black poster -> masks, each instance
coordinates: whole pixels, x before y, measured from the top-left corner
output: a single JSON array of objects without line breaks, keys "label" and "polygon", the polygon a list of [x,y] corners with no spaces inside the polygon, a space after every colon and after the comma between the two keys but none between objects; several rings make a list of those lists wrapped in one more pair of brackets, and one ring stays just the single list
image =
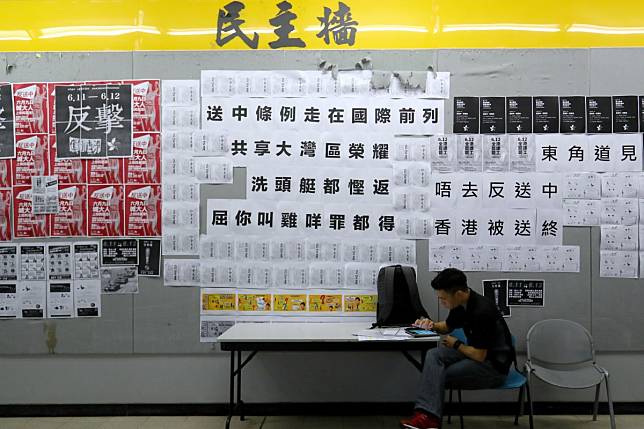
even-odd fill
[{"label": "black poster", "polygon": [[532,97],[506,97],[506,129],[508,133],[532,133]]},{"label": "black poster", "polygon": [[158,239],[138,239],[138,258],[139,262],[138,267],[138,276],[149,276],[156,277],[160,276],[161,241]]},{"label": "black poster", "polygon": [[65,85],[57,86],[55,92],[57,158],[86,158],[109,157],[126,157],[132,154],[132,85],[92,84],[85,85],[69,86]]},{"label": "black poster", "polygon": [[559,133],[559,100],[557,96],[538,96],[533,98],[533,133]]},{"label": "black poster", "polygon": [[11,158],[15,157],[15,142],[13,100],[13,94],[12,87],[9,83],[5,85],[0,85],[0,159],[5,158]]},{"label": "black poster", "polygon": [[587,133],[612,133],[612,99],[608,96],[604,96],[602,97],[586,97],[586,102],[587,112],[586,116],[587,120]]},{"label": "black poster", "polygon": [[638,101],[637,96],[612,96],[613,114],[613,133],[633,133],[638,132],[639,121],[638,114]]},{"label": "black poster", "polygon": [[508,298],[507,302],[508,306],[528,306],[533,307],[535,306],[544,307],[544,280],[508,280]]},{"label": "black poster", "polygon": [[454,112],[453,133],[458,134],[479,134],[479,97],[454,97]]},{"label": "black poster", "polygon": [[101,265],[138,265],[138,247],[136,239],[103,239],[101,242]]},{"label": "black poster", "polygon": [[480,97],[480,130],[481,134],[501,134],[505,133],[505,97]]},{"label": "black poster", "polygon": [[496,304],[503,317],[507,317],[511,316],[511,308],[507,305],[508,287],[508,280],[483,280],[483,295],[493,300]]},{"label": "black poster", "polygon": [[560,105],[560,133],[586,133],[586,113],[585,96],[568,96],[568,97],[559,97]]}]

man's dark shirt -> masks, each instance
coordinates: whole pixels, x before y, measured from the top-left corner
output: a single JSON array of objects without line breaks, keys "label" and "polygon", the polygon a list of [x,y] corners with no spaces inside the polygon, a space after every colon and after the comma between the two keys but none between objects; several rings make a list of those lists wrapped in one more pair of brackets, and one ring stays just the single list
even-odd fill
[{"label": "man's dark shirt", "polygon": [[467,338],[467,345],[480,349],[487,349],[486,360],[490,362],[495,369],[503,374],[507,374],[510,366],[514,359],[514,352],[510,332],[501,314],[493,301],[481,295],[470,289],[470,295],[465,307],[459,306],[451,310],[445,322],[450,330],[462,328]]}]

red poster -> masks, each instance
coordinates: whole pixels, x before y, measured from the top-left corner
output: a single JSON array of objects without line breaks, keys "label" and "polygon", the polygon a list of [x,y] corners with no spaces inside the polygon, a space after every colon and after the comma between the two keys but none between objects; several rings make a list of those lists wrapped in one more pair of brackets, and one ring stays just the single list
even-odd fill
[{"label": "red poster", "polygon": [[74,184],[72,185],[59,185],[58,194],[59,199],[58,204],[59,210],[57,214],[51,214],[50,223],[50,235],[56,237],[66,237],[87,236],[87,186],[83,184]]},{"label": "red poster", "polygon": [[90,236],[124,236],[124,190],[122,185],[88,185],[88,221],[89,225],[88,230]]},{"label": "red poster", "polygon": [[11,161],[13,160],[7,159],[0,159],[0,188],[8,188],[12,186],[12,172]]},{"label": "red poster", "polygon": [[125,165],[125,175],[126,183],[160,183],[160,170],[161,166],[160,159],[160,155],[161,143],[160,134],[151,134],[134,134],[132,156],[124,159]]},{"label": "red poster", "polygon": [[47,215],[32,215],[32,191],[31,184],[27,186],[15,186],[13,189],[13,202],[14,238],[23,238],[46,237],[48,232],[47,221]]},{"label": "red poster", "polygon": [[11,189],[2,189],[0,192],[0,241],[10,241],[11,239]]},{"label": "red poster", "polygon": [[160,80],[127,80],[122,83],[133,85],[132,89],[133,107],[132,115],[134,132],[160,132]]},{"label": "red poster", "polygon": [[87,183],[87,161],[80,159],[56,159],[56,135],[50,135],[49,138],[49,170],[51,174],[58,176],[59,184],[82,184]]},{"label": "red poster", "polygon": [[37,176],[48,175],[49,169],[47,151],[47,142],[48,136],[44,135],[23,135],[21,136],[16,136],[16,158],[12,160],[12,177],[14,185],[31,185],[31,176]]},{"label": "red poster", "polygon": [[87,184],[120,184],[124,183],[124,176],[123,159],[119,158],[99,158],[95,159],[87,160]]},{"label": "red poster", "polygon": [[161,235],[161,185],[125,185],[126,196],[125,203],[126,225],[126,235],[144,237],[157,236]]},{"label": "red poster", "polygon": [[16,134],[29,134],[48,133],[48,119],[49,115],[47,107],[48,106],[47,87],[47,83],[21,83],[19,84],[13,84],[14,102],[15,128]]},{"label": "red poster", "polygon": [[49,110],[48,121],[49,133],[54,134],[55,132],[55,87],[60,85],[69,86],[77,86],[83,84],[83,82],[51,82],[47,84],[47,89]]}]

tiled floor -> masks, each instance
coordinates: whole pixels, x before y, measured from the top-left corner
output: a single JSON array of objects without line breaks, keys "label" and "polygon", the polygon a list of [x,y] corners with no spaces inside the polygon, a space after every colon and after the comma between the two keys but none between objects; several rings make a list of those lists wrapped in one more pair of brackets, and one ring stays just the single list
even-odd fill
[{"label": "tiled floor", "polygon": [[[43,418],[0,418],[0,429],[224,429],[226,417],[210,417],[194,416],[192,417],[107,417]],[[272,416],[262,417],[252,416],[240,422],[239,418],[233,419],[231,429],[397,429],[399,418],[391,416],[343,417],[290,416]],[[535,416],[535,429],[610,429],[608,416],[600,416],[598,421],[593,422],[591,416],[540,416]],[[493,417],[485,417],[465,416],[465,429],[507,429],[516,428],[513,424],[513,418],[509,416]],[[617,417],[617,429],[644,429],[644,415],[622,415]],[[459,429],[458,420],[453,420],[451,425],[444,424],[444,429]],[[527,417],[523,417],[518,428],[528,429]]]}]

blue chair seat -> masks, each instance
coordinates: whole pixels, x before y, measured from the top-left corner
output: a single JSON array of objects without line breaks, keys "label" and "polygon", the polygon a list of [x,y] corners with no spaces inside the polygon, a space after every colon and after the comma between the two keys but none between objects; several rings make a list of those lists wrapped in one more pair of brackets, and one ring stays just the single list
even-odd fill
[{"label": "blue chair seat", "polygon": [[[508,374],[503,384],[495,388],[503,390],[519,389],[518,402],[518,410],[515,416],[514,425],[518,425],[518,419],[523,411],[523,395],[525,390],[528,396],[529,403],[530,399],[529,380],[516,368],[516,361],[510,368]],[[464,329],[456,329],[450,334],[467,345],[467,339],[463,330]],[[453,390],[451,387],[447,386],[449,390],[449,404],[448,423],[451,423],[451,415],[452,395]],[[529,423],[530,429],[533,429],[533,423],[532,406],[529,409]],[[464,429],[463,415],[459,407],[459,416],[461,429]],[[462,405],[461,389],[458,389],[458,399],[459,405]],[[512,335],[512,345],[515,346],[515,337]]]},{"label": "blue chair seat", "polygon": [[514,368],[510,368],[510,370],[507,376],[503,385],[499,386],[498,389],[518,389],[522,387],[526,382],[526,377],[520,373]]}]

